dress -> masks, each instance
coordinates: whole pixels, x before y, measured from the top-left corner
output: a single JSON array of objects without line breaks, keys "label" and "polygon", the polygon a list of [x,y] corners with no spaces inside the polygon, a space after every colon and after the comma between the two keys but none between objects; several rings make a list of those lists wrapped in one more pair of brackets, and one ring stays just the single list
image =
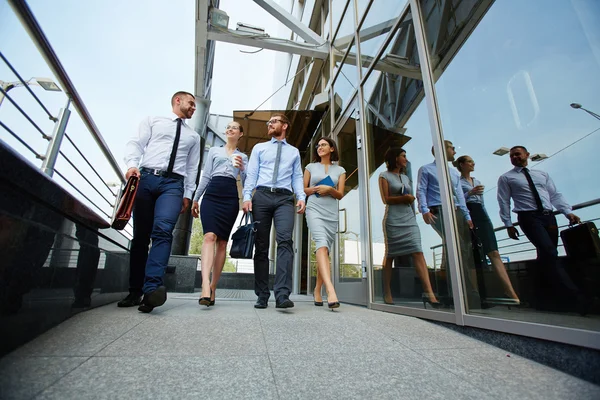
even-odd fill
[{"label": "dress", "polygon": [[498,246],[494,231],[493,225],[485,208],[482,195],[468,195],[468,192],[476,186],[481,185],[480,181],[473,177],[473,186],[468,180],[463,177],[460,178],[461,187],[463,191],[468,209],[469,209],[474,227],[476,228],[475,232],[481,243],[485,254],[498,250]]},{"label": "dress", "polygon": [[[395,257],[414,253],[418,252],[422,252],[420,231],[417,225],[415,213],[412,204],[393,204],[387,205],[383,221],[383,227],[386,247],[385,251],[386,257]],[[409,178],[404,174],[399,175],[388,171],[383,171],[379,176],[388,182],[389,196],[399,196],[405,194],[412,194],[412,190]]]},{"label": "dress", "polygon": [[[306,221],[311,233],[312,238],[316,244],[316,249],[326,246],[330,253],[334,242],[335,236],[338,230],[338,200],[331,196],[320,196],[312,195],[308,197],[306,208]],[[341,175],[346,173],[345,169],[338,165],[331,164],[326,174],[325,167],[322,163],[311,163],[306,166],[306,170],[310,172],[310,187],[313,187],[327,176],[331,178],[336,188]]]}]

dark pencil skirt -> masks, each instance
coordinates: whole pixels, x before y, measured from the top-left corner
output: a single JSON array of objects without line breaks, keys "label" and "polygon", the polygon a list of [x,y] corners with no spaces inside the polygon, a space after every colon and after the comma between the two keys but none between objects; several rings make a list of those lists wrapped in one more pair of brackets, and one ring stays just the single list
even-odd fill
[{"label": "dark pencil skirt", "polygon": [[228,240],[239,211],[239,201],[236,180],[232,178],[218,176],[212,178],[204,194],[200,207],[200,216],[204,234],[209,233],[214,233],[219,239]]},{"label": "dark pencil skirt", "polygon": [[495,250],[499,250],[492,223],[483,205],[479,203],[467,203],[473,223],[476,228],[476,233],[482,244],[485,255]]}]

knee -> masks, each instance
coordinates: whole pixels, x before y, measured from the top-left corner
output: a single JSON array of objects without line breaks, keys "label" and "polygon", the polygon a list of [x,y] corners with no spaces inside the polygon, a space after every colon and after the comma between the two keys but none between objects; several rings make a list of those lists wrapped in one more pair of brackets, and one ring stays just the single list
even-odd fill
[{"label": "knee", "polygon": [[217,242],[217,237],[215,233],[209,232],[204,235],[204,243],[211,244],[215,244],[216,240]]},{"label": "knee", "polygon": [[227,241],[223,240],[218,240],[217,243],[217,249],[220,251],[225,251],[227,246]]},{"label": "knee", "polygon": [[290,237],[289,239],[277,239],[277,244],[278,248],[283,248],[290,249],[290,251],[293,247],[293,241]]}]

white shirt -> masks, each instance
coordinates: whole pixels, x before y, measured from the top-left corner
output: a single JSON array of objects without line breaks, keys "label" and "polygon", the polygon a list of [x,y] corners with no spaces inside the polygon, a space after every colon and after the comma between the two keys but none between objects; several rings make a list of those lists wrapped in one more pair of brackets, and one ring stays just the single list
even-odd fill
[{"label": "white shirt", "polygon": [[[176,132],[177,124],[176,120],[178,116],[172,113],[170,117],[147,117],[140,123],[137,134],[127,142],[124,160],[128,168],[138,168],[142,167],[167,171]],[[174,173],[184,176],[184,197],[191,199],[195,189],[200,156],[200,136],[186,124],[184,119],[181,126],[180,139],[173,169]]]},{"label": "white shirt", "polygon": [[[532,192],[524,173],[522,171],[523,167],[515,167],[499,177],[498,184],[497,198],[500,210],[499,211],[500,217],[507,228],[513,226],[510,213],[510,198],[514,203],[514,212],[531,211],[537,210],[537,206]],[[572,213],[572,208],[566,201],[562,194],[558,192],[552,180],[546,172],[539,170],[528,168],[530,174],[533,182],[539,194],[542,204],[544,210],[552,210],[554,206],[559,211],[565,215]]]}]

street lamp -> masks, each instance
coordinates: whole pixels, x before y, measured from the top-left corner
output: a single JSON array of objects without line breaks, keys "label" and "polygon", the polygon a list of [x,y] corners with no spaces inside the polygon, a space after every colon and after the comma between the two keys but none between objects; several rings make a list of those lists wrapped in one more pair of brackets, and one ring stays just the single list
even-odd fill
[{"label": "street lamp", "polygon": [[11,82],[7,82],[0,80],[0,85],[3,91],[0,95],[0,105],[1,105],[7,92],[16,87],[25,86],[25,85],[29,86],[34,85],[42,87],[45,91],[53,91],[58,92],[62,91],[58,85],[50,78],[39,78],[33,77],[24,83],[20,81]]},{"label": "street lamp", "polygon": [[577,103],[571,103],[570,106],[574,109],[580,109],[586,112],[595,118],[599,120],[600,120],[600,115],[597,114],[591,111],[586,109],[587,108],[582,107],[582,105]]}]

